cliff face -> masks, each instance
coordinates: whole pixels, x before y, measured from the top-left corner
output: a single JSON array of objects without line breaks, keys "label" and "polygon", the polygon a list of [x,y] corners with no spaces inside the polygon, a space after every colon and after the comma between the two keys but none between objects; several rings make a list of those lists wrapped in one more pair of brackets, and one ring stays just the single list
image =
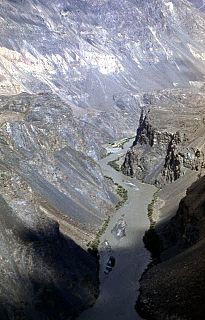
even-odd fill
[{"label": "cliff face", "polygon": [[[205,175],[203,177],[192,184],[190,188],[187,189],[187,194],[180,202],[178,210],[176,214],[169,222],[161,231],[162,236],[164,239],[164,250],[167,250],[171,246],[175,246],[176,248],[183,249],[191,246],[200,241],[204,239],[205,235],[205,220],[203,212],[205,201],[205,194],[204,190],[205,180]],[[168,255],[168,250],[165,255]]]},{"label": "cliff face", "polygon": [[[141,115],[136,138],[133,146],[126,156],[122,169],[125,173],[163,187],[158,193],[156,202],[153,206],[153,219],[159,220],[155,228],[155,238],[150,240],[148,236],[144,238],[148,242],[150,249],[154,248],[158,255],[154,265],[150,266],[141,279],[140,295],[136,306],[138,311],[144,318],[162,320],[166,319],[195,320],[203,319],[205,313],[204,302],[205,297],[203,288],[205,284],[204,270],[205,264],[204,254],[205,236],[204,212],[205,196],[204,156],[205,148],[204,140],[205,132],[204,116],[205,108],[205,97],[203,92],[180,90],[162,91],[144,97],[145,107]],[[188,189],[185,197],[186,187],[195,181]],[[155,243],[150,242],[154,239]]]},{"label": "cliff face", "polygon": [[135,129],[141,103],[138,92],[165,88],[203,86],[205,69],[204,58],[205,46],[204,25],[204,15],[196,7],[200,7],[200,3],[195,7],[188,2],[179,0],[171,1],[154,0],[144,1],[116,0],[106,1],[73,0],[68,3],[62,0],[56,0],[51,2],[47,0],[30,0],[18,1],[2,0],[0,11],[0,94],[8,95],[24,92],[32,93],[47,92],[52,92],[71,105],[76,114],[88,127],[106,134],[111,140],[123,135],[132,135]]},{"label": "cliff face", "polygon": [[204,249],[205,247],[205,219],[204,215],[205,195],[205,176],[193,183],[187,191],[187,195],[181,201],[176,215],[167,223],[163,226],[159,227],[159,235],[163,244],[164,248],[161,254],[161,258],[162,262],[148,270],[143,276],[141,280],[141,293],[137,305],[138,310],[148,319],[183,319],[198,320],[204,318],[205,308],[204,303],[205,297],[204,293],[205,277],[204,273],[205,261]]},{"label": "cliff face", "polygon": [[0,195],[0,239],[1,243],[0,254],[1,263],[0,266],[0,298],[1,302],[0,309],[0,316],[1,320],[16,319],[42,320],[49,319],[71,319],[83,309],[93,304],[95,300],[98,289],[97,276],[97,264],[94,258],[89,255],[72,241],[59,231],[59,225],[46,217],[39,208],[38,199],[28,184],[12,171],[1,168]]},{"label": "cliff face", "polygon": [[131,149],[127,154],[122,169],[125,174],[134,176],[147,182],[155,183],[157,185],[162,185],[173,182],[185,174],[189,170],[196,170],[200,176],[204,171],[204,146],[203,135],[205,131],[204,117],[205,113],[205,96],[201,93],[190,93],[186,91],[175,91],[156,93],[156,97],[154,97],[148,106],[142,111],[135,141]]}]

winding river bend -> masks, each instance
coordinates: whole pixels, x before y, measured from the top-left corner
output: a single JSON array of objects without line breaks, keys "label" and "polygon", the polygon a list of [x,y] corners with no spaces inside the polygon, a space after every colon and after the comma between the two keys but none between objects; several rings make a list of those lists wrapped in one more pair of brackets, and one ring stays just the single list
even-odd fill
[{"label": "winding river bend", "polygon": [[[100,294],[94,306],[80,315],[79,320],[132,320],[141,319],[134,309],[138,293],[140,277],[150,261],[150,254],[144,247],[142,238],[145,232],[149,227],[149,221],[147,215],[147,206],[151,201],[156,190],[154,186],[141,183],[134,179],[130,178],[115,170],[107,162],[117,159],[120,156],[124,155],[132,144],[132,140],[125,144],[123,149],[111,154],[99,162],[104,175],[112,178],[114,182],[124,187],[128,192],[128,200],[111,218],[106,231],[101,237],[99,249],[100,257]],[[105,268],[110,255],[115,256],[116,263],[111,272],[107,275],[104,274]],[[125,228],[125,234],[117,235],[113,230],[118,228],[119,224]],[[109,250],[105,244],[109,243]]]}]

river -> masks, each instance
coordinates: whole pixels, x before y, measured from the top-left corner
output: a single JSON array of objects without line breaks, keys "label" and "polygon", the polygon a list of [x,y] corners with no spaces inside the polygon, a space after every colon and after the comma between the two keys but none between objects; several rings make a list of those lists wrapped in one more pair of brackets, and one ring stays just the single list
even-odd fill
[{"label": "river", "polygon": [[[149,263],[151,259],[150,254],[144,247],[142,238],[145,232],[149,227],[149,221],[147,215],[147,206],[152,201],[153,195],[156,190],[154,186],[142,183],[129,177],[125,176],[111,167],[108,162],[116,159],[120,156],[124,155],[128,149],[132,144],[132,140],[125,144],[123,149],[117,149],[116,152],[109,155],[105,158],[99,161],[103,174],[112,178],[114,182],[124,187],[128,192],[128,199],[124,206],[115,212],[112,216],[106,231],[102,236],[100,240],[99,252],[100,256],[100,294],[94,306],[81,314],[78,320],[137,320],[141,319],[134,309],[138,294],[139,284],[139,279]],[[111,272],[107,275],[104,274],[105,268],[110,255],[115,256],[116,263]],[[125,232],[118,236],[113,232],[113,228],[117,229],[120,224]],[[111,249],[107,250],[106,243],[108,242]]]}]

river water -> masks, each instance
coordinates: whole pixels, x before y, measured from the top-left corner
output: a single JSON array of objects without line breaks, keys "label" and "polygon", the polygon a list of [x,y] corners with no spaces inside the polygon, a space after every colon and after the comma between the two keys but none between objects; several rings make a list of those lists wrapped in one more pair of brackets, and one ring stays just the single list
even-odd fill
[{"label": "river water", "polygon": [[[153,195],[156,190],[154,186],[142,183],[129,177],[125,176],[108,165],[108,162],[116,159],[120,156],[124,155],[128,149],[132,144],[132,140],[124,145],[124,148],[108,156],[100,161],[100,165],[104,175],[111,177],[114,181],[128,190],[128,200],[119,210],[112,215],[107,230],[102,236],[100,240],[99,252],[100,256],[100,294],[94,306],[80,315],[79,320],[137,320],[141,319],[134,309],[138,294],[139,284],[139,280],[142,274],[151,260],[150,253],[144,247],[142,238],[145,232],[149,227],[149,221],[147,215],[147,206],[152,201]],[[111,272],[107,276],[104,272],[110,255],[115,256],[116,263]]]}]

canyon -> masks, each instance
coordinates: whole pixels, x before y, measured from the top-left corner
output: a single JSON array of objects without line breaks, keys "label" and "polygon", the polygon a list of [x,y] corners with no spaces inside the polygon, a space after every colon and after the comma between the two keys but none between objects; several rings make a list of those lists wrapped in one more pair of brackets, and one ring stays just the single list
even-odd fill
[{"label": "canyon", "polygon": [[137,310],[142,317],[148,319],[202,319],[205,311],[203,303],[204,299],[203,285],[204,281],[204,222],[204,141],[205,127],[204,118],[205,112],[204,95],[203,91],[192,92],[189,90],[160,92],[157,97],[151,97],[148,104],[142,111],[136,138],[131,149],[127,153],[122,168],[123,172],[128,175],[156,185],[158,187],[158,191],[148,211],[151,227],[145,234],[144,239],[145,246],[151,251],[153,261],[143,275],[140,281],[140,294],[136,306]]},{"label": "canyon", "polygon": [[[139,287],[139,279],[150,260],[150,255],[142,243],[143,234],[149,227],[147,208],[153,190],[158,189],[150,222],[159,241],[157,258],[153,253],[149,232],[144,237],[145,245],[151,252],[153,263],[143,275],[140,281],[140,294],[137,304],[137,311],[148,319],[202,319],[204,314],[200,284],[204,283],[203,270],[204,261],[203,254],[204,230],[203,226],[205,150],[204,138],[205,130],[205,30],[204,2],[200,0],[150,0],[146,1],[132,0],[53,0],[2,0],[0,8],[0,228],[1,247],[0,252],[0,319],[5,320],[56,320],[73,319],[86,309],[94,305],[97,298],[105,297],[101,278],[107,257],[96,244],[104,242],[107,236],[112,238],[117,259],[122,262],[107,282],[113,297],[116,288],[120,293],[115,277],[132,263],[123,263],[123,257],[132,252],[133,259],[132,272],[132,317],[141,317],[133,310]],[[127,204],[129,211],[126,217],[136,217],[127,237],[117,245],[110,234],[113,225],[125,210]],[[123,201],[116,193],[116,186],[110,178],[114,176],[128,193],[128,202],[121,207]],[[113,161],[122,172],[115,172],[106,162]],[[124,141],[135,136],[131,149]],[[140,194],[124,181],[141,188]],[[144,254],[141,260],[137,258],[137,249]],[[90,310],[98,310],[98,299],[96,305],[88,311],[88,320]],[[137,210],[138,200],[143,202],[141,209]],[[129,290],[124,277],[122,283]],[[117,144],[119,155],[115,154]],[[194,294],[187,299],[190,291]]]}]

